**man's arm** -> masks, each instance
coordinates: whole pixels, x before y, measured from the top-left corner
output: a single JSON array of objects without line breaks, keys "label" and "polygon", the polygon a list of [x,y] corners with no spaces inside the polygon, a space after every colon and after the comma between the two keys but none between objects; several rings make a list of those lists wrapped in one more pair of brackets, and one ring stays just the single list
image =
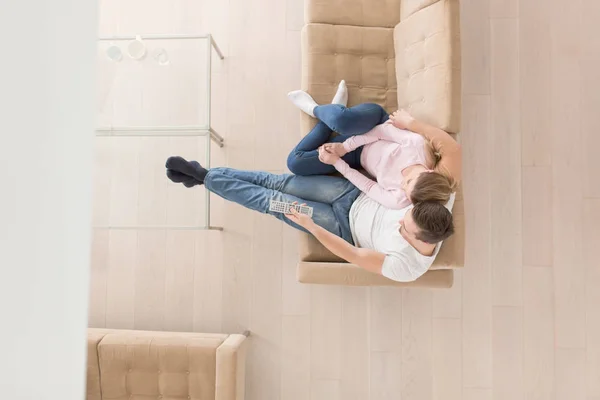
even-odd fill
[{"label": "man's arm", "polygon": [[384,254],[369,249],[359,248],[350,244],[343,239],[333,234],[314,223],[307,228],[317,239],[322,244],[330,251],[337,256],[347,261],[371,272],[381,275],[383,263],[385,258]]}]

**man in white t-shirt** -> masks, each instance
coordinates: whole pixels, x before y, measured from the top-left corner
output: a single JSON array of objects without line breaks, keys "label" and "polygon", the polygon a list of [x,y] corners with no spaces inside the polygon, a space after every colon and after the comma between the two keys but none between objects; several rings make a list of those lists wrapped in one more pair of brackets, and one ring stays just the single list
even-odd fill
[{"label": "man in white t-shirt", "polygon": [[[228,168],[203,169],[196,161],[189,162],[180,157],[170,157],[166,164],[168,178],[189,187],[204,185],[206,189],[228,200],[262,213],[267,213],[296,228],[312,234],[330,251],[345,260],[374,273],[380,274],[397,281],[413,281],[427,271],[438,252],[442,241],[451,235],[454,230],[450,211],[453,201],[452,196],[447,207],[437,202],[424,202],[398,210],[387,209],[364,194],[345,178],[326,176],[301,176],[254,171],[244,171]],[[306,204],[313,208],[313,218],[295,213],[284,215],[269,210],[270,199],[291,203]]]},{"label": "man in white t-shirt", "polygon": [[398,210],[387,209],[362,193],[351,206],[349,220],[353,239],[355,246],[351,245],[317,225],[311,218],[294,212],[289,218],[315,236],[325,247],[338,256],[358,266],[396,281],[405,282],[414,281],[428,270],[435,259],[443,241],[455,232],[451,212],[455,196],[453,195],[446,206],[433,202],[424,202]]}]

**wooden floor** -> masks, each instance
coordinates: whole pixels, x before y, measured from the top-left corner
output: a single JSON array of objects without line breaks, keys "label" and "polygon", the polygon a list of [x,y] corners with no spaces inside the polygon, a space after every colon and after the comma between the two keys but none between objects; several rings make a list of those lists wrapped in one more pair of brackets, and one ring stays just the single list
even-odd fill
[{"label": "wooden floor", "polygon": [[[599,0],[462,0],[464,184],[467,220],[467,265],[451,290],[436,291],[299,285],[295,280],[296,233],[276,220],[215,199],[212,216],[226,228],[221,232],[176,232],[96,231],[94,242],[90,324],[95,327],[236,332],[252,330],[246,389],[248,400],[382,400],[386,399],[421,400],[600,400],[600,258],[592,253],[600,246],[600,132],[600,36],[597,29],[600,13]],[[303,23],[302,0],[202,0],[198,24],[183,12],[187,29],[212,31],[228,58],[215,64],[213,110],[215,128],[226,137],[226,148],[214,152],[216,165],[283,172],[286,154],[299,136],[299,114],[286,100],[285,93],[300,86],[300,30]],[[128,186],[121,181],[110,183],[110,176],[97,191],[97,198],[105,199],[104,188],[118,194]],[[155,183],[149,178],[140,183],[139,197]],[[147,163],[141,157],[120,166],[126,169]]]}]

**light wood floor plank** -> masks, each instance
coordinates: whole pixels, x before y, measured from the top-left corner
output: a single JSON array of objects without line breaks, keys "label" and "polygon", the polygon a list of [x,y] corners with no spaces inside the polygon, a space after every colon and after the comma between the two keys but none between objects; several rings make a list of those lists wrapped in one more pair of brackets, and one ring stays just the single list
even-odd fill
[{"label": "light wood floor plank", "polygon": [[466,234],[466,263],[462,276],[462,286],[463,296],[462,300],[463,374],[463,386],[468,387],[492,387],[492,366],[491,333],[492,315],[491,248],[490,175],[489,153],[490,149],[490,126],[490,96],[464,96],[463,103],[465,117],[463,124],[463,144],[465,160],[465,212],[467,229]]},{"label": "light wood floor plank", "polygon": [[556,354],[556,368],[555,372],[556,386],[556,400],[585,400],[587,396],[586,393],[585,359],[586,355],[584,349],[570,349],[558,348]]},{"label": "light wood floor plank", "polygon": [[248,364],[252,364],[248,376],[248,397],[257,399],[277,396],[281,391],[281,356],[282,314],[281,305],[282,301],[281,286],[281,231],[283,227],[281,222],[268,215],[255,215],[253,234],[254,238],[251,265],[252,270],[251,293],[251,308],[250,329],[253,335],[253,347],[249,354]]},{"label": "light wood floor plank", "polygon": [[108,257],[110,249],[109,245],[110,239],[110,230],[92,230],[91,256],[89,297],[90,301],[89,308],[89,326],[95,328],[104,328],[106,325],[106,317],[107,283],[109,263]]},{"label": "light wood floor plank", "polygon": [[308,315],[302,316],[292,316],[284,315],[282,319],[281,377],[281,399],[298,400],[306,400],[310,399],[310,379],[311,375],[310,364],[310,349],[311,345],[310,338],[310,318]]},{"label": "light wood floor plank", "polygon": [[114,329],[134,329],[134,323],[135,293],[138,238],[138,232],[134,231],[117,231],[110,231],[109,238],[109,246],[107,280],[106,299],[106,327]]},{"label": "light wood floor plank", "polygon": [[555,354],[554,313],[554,294],[553,273],[552,268],[524,266],[523,285],[524,292],[523,305],[523,368],[525,388],[525,398],[529,400],[545,400],[554,398],[555,394]]},{"label": "light wood floor plank", "polygon": [[463,270],[454,270],[454,280],[452,288],[445,290],[437,290],[433,292],[433,318],[455,318],[460,319],[462,316],[462,284]]},{"label": "light wood floor plank", "polygon": [[433,400],[460,400],[463,398],[462,387],[462,327],[460,319],[440,318],[434,318],[432,326],[433,358]]},{"label": "light wood floor plank", "polygon": [[172,231],[166,233],[165,279],[164,286],[165,299],[164,314],[164,329],[168,331],[189,332],[194,330],[193,318],[194,310],[194,284],[196,241],[197,232],[191,231]]},{"label": "light wood floor plank", "polygon": [[[316,380],[334,380],[338,383],[341,378],[340,364],[342,355],[341,343],[340,339],[343,334],[341,325],[342,323],[342,287],[332,286],[312,285],[311,291],[311,379]],[[339,391],[339,387],[335,386],[337,391]]]},{"label": "light wood floor plank", "polygon": [[519,13],[519,0],[490,0],[490,18],[517,18]]},{"label": "light wood floor plank", "polygon": [[466,94],[490,94],[490,22],[489,18],[490,10],[490,0],[464,0],[460,2],[461,10],[461,40],[463,48],[462,59],[462,66],[463,76],[470,77],[463,82],[463,92]]},{"label": "light wood floor plank", "polygon": [[155,231],[140,231],[138,234],[138,241],[135,274],[135,306],[134,325],[135,329],[144,330],[156,330],[160,331],[164,330],[165,300],[166,254],[166,248],[165,244],[167,239],[166,231],[162,230]]},{"label": "light wood floor plank", "polygon": [[[223,232],[215,231],[210,232],[202,231],[195,234],[194,253],[193,294],[193,330],[197,332],[223,332],[223,314],[230,311],[223,310],[223,266]],[[235,327],[238,329],[227,332],[242,333],[242,327]]]},{"label": "light wood floor plank", "polygon": [[491,389],[483,388],[465,388],[464,393],[463,400],[493,400],[493,394]]},{"label": "light wood floor plank", "polygon": [[340,381],[336,380],[329,380],[313,379],[311,382],[311,400],[341,400],[342,398],[340,392],[341,386]]},{"label": "light wood floor plank", "polygon": [[550,120],[552,114],[550,100],[551,68],[551,24],[550,9],[546,0],[519,0],[519,35],[520,83],[522,146],[522,162],[524,166],[547,166],[551,165],[552,156],[551,151]]},{"label": "light wood floor plank", "polygon": [[410,289],[403,292],[402,315],[402,387],[401,398],[405,400],[433,399],[432,327],[432,291]]},{"label": "light wood floor plank", "polygon": [[593,397],[600,397],[600,309],[597,304],[600,304],[600,291],[597,289],[600,284],[600,262],[598,261],[597,248],[600,241],[600,199],[592,199],[584,201],[583,249],[584,253],[585,277],[586,284],[585,288],[586,302],[585,300],[586,316],[586,369],[587,395]]},{"label": "light wood floor plank", "polygon": [[368,289],[360,287],[343,287],[342,292],[342,319],[341,324],[342,334],[341,341],[342,349],[340,370],[341,374],[341,395],[343,399],[361,400],[369,397],[369,376],[370,372],[369,365],[369,318]]},{"label": "light wood floor plank", "polygon": [[139,170],[138,171],[139,148],[140,139],[136,138],[124,137],[121,141],[112,143],[110,165],[111,163],[111,183],[109,225],[135,225],[137,221],[138,195],[138,185],[137,185]]},{"label": "light wood floor plank", "polygon": [[370,360],[370,400],[395,400],[399,398],[402,389],[401,374],[401,352],[382,352],[376,351],[371,353]]},{"label": "light wood floor plank", "polygon": [[553,262],[552,252],[553,246],[553,198],[552,171],[550,167],[522,167],[522,184],[523,218],[522,222],[523,242],[523,264],[531,266],[551,266]]},{"label": "light wood floor plank", "polygon": [[507,399],[516,400],[524,400],[525,396],[523,380],[523,309],[520,307],[494,307],[493,312],[493,370],[494,374],[493,378],[493,396],[495,400]]},{"label": "light wood floor plank", "polygon": [[491,19],[491,107],[492,129],[490,171],[491,187],[491,223],[493,227],[491,241],[491,264],[493,276],[493,305],[518,306],[522,303],[521,294],[522,276],[521,265],[522,255],[521,198],[521,148],[519,82],[519,45],[518,20],[513,18]]},{"label": "light wood floor plank", "polygon": [[283,245],[282,256],[281,270],[282,278],[282,313],[285,315],[310,315],[310,285],[298,283],[296,271],[299,260],[299,252],[298,248],[299,232],[285,225],[282,229],[282,247]]},{"label": "light wood floor plank", "polygon": [[391,352],[400,353],[402,346],[402,304],[403,290],[398,288],[388,287],[373,287],[369,289],[370,291],[369,311],[370,319],[369,323],[370,329],[370,350],[376,352]]},{"label": "light wood floor plank", "polygon": [[551,55],[552,69],[552,110],[561,111],[552,113],[553,158],[553,206],[554,240],[553,253],[555,277],[556,313],[556,344],[560,347],[585,347],[585,274],[582,258],[582,216],[583,166],[581,153],[582,149],[580,107],[582,87],[578,46],[582,39],[580,30],[581,22],[581,0],[576,0],[567,5],[561,2],[552,2],[552,19],[561,23],[552,25],[552,51]]}]

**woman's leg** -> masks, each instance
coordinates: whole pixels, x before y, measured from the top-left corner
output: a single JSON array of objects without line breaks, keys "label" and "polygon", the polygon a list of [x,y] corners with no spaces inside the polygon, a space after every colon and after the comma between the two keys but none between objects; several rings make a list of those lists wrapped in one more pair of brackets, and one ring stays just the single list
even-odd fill
[{"label": "woman's leg", "polygon": [[380,105],[373,103],[365,103],[349,108],[337,104],[333,104],[318,106],[313,110],[316,117],[334,131],[347,136],[351,136],[365,133],[388,120],[389,116],[385,110]]},{"label": "woman's leg", "polygon": [[[321,187],[323,183],[307,181],[303,183],[289,184],[295,178],[290,175],[276,175],[263,172],[239,171],[226,168],[214,168],[209,171],[205,178],[204,183],[207,189],[225,199],[259,212],[269,214],[297,229],[306,231],[291,221],[283,214],[269,211],[270,199],[289,203],[293,202],[304,203],[313,208],[313,219],[317,224],[330,232],[351,242],[351,238],[346,238],[345,229],[341,228],[333,208],[331,204],[316,201],[286,193],[275,189],[288,187],[289,191],[302,192],[323,191],[326,187]],[[341,186],[337,191],[345,192]],[[298,178],[311,179],[308,177],[294,177]],[[333,189],[329,189],[329,193],[333,193]]]},{"label": "woman's leg", "polygon": [[[314,175],[326,175],[335,172],[335,168],[331,165],[325,164],[320,161],[318,157],[318,148],[325,143],[330,142],[342,142],[346,138],[339,135],[329,141],[332,131],[324,122],[319,122],[298,144],[289,154],[287,160],[288,169],[293,173],[297,175],[307,176]],[[360,165],[360,161],[352,151],[342,158],[352,167],[356,168]]]}]

